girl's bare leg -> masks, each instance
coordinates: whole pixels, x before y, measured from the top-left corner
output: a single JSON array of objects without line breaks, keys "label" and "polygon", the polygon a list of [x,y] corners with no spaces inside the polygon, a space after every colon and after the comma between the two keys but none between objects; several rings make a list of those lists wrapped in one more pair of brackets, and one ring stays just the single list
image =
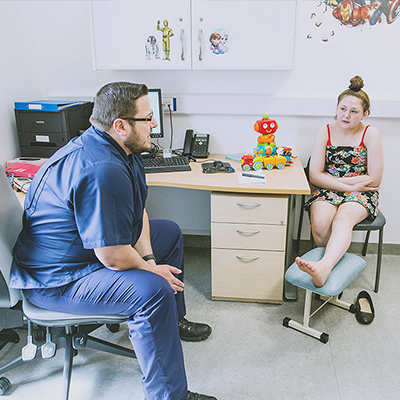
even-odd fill
[{"label": "girl's bare leg", "polygon": [[317,247],[326,247],[330,237],[331,233],[332,223],[335,217],[338,210],[338,206],[329,203],[324,201],[316,201],[311,205],[310,212],[311,227],[312,235]]},{"label": "girl's bare leg", "polygon": [[[295,260],[301,270],[311,275],[315,286],[319,287],[324,285],[332,269],[342,257],[350,246],[352,235],[352,230],[354,226],[368,216],[368,211],[360,204],[355,202],[343,203],[338,207],[331,224],[331,228],[329,238],[325,246],[326,248],[324,256],[320,261],[313,262],[302,260],[299,256]],[[316,243],[319,247],[322,242],[318,243],[317,234],[315,238]],[[324,207],[318,207],[319,211]]]}]

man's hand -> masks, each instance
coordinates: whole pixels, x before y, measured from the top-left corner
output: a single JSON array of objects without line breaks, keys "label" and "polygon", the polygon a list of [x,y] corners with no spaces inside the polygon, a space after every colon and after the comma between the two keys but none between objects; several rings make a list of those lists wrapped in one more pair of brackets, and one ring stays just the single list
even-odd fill
[{"label": "man's hand", "polygon": [[183,272],[179,269],[175,267],[165,264],[159,264],[161,265],[156,265],[152,271],[153,272],[158,274],[166,279],[169,283],[173,290],[174,290],[175,294],[179,291],[183,291],[184,287],[184,283],[174,276],[173,274],[179,274]]}]

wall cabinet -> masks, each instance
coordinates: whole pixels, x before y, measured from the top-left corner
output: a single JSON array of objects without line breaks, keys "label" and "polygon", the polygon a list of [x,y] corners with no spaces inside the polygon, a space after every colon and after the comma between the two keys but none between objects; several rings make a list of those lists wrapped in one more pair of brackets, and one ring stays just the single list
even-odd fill
[{"label": "wall cabinet", "polygon": [[[100,1],[92,0],[92,20],[95,69],[120,69],[124,70],[135,69],[191,69],[190,43],[191,33],[190,1],[184,0],[157,1],[153,0],[120,0]],[[164,60],[166,54],[163,49],[163,35],[165,35],[165,43],[170,48],[168,60]],[[168,21],[168,25],[164,26],[164,21]]]},{"label": "wall cabinet", "polygon": [[292,69],[294,60],[294,45],[296,26],[296,1],[284,1],[266,0],[260,1],[228,0],[172,0],[167,2],[158,0],[118,0],[100,1],[92,0],[92,21],[95,69],[239,69]]},{"label": "wall cabinet", "polygon": [[283,290],[286,240],[287,234],[288,196],[239,195],[213,192],[211,196],[211,257],[212,279],[212,298],[218,300],[233,300],[275,303],[283,303]]}]

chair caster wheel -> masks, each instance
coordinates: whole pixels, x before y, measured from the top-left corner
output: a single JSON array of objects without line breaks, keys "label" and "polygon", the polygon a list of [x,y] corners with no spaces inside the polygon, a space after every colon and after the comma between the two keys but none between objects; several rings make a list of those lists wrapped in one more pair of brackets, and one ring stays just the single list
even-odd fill
[{"label": "chair caster wheel", "polygon": [[106,324],[106,326],[110,332],[115,333],[119,331],[120,325],[121,324]]},{"label": "chair caster wheel", "polygon": [[325,333],[322,333],[320,339],[321,342],[323,343],[327,343],[329,340],[329,334]]},{"label": "chair caster wheel", "polygon": [[0,380],[0,396],[2,396],[11,388],[11,384],[9,380],[5,377],[1,377]]},{"label": "chair caster wheel", "polygon": [[85,348],[86,346],[87,340],[87,336],[84,334],[80,332],[79,332],[72,336],[72,345],[75,350],[79,350]]},{"label": "chair caster wheel", "polygon": [[286,316],[283,320],[283,326],[288,327],[289,327],[289,323],[291,319],[287,317]]}]

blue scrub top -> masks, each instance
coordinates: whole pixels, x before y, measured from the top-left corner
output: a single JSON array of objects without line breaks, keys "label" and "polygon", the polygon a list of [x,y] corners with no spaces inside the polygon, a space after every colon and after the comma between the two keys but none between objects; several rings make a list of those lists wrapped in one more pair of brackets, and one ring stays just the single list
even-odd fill
[{"label": "blue scrub top", "polygon": [[10,286],[14,288],[41,288],[62,286],[78,279],[100,268],[105,268],[96,257],[93,249],[109,246],[135,244],[141,234],[144,208],[147,195],[147,188],[142,158],[140,154],[127,156],[125,152],[114,139],[106,133],[91,127],[82,135],[73,139],[66,145],[55,153],[38,171],[31,184],[25,200],[22,230],[14,248],[14,256],[10,278]]}]

